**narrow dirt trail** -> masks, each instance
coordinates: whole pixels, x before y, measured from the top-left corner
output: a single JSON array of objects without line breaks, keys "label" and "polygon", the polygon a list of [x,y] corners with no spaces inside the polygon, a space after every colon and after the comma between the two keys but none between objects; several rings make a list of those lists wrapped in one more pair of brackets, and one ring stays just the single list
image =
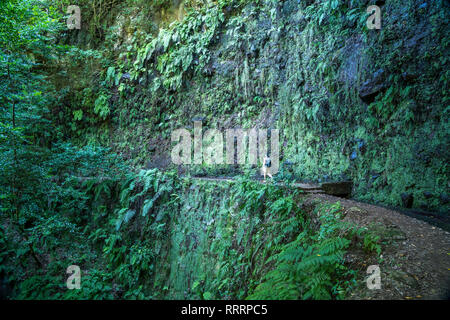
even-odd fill
[{"label": "narrow dirt trail", "polygon": [[322,194],[309,195],[311,198],[332,203],[340,202],[346,213],[345,219],[354,222],[360,226],[367,226],[374,223],[384,226],[388,230],[392,230],[385,240],[390,243],[382,247],[383,262],[374,261],[358,252],[350,257],[360,267],[360,271],[364,273],[368,265],[375,264],[380,265],[382,280],[382,290],[368,290],[365,286],[361,286],[350,298],[357,299],[450,299],[450,233],[440,228],[431,225],[425,222],[405,215],[397,211],[355,201]]}]

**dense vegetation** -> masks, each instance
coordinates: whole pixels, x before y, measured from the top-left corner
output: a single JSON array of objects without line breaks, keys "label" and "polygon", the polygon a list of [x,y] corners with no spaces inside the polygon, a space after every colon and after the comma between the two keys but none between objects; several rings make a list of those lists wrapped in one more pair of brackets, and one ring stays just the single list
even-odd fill
[{"label": "dense vegetation", "polygon": [[[136,298],[219,299],[272,298],[285,299],[312,298],[319,299],[344,298],[348,290],[356,285],[355,272],[344,262],[343,255],[351,248],[364,250],[375,255],[380,245],[369,230],[342,222],[339,204],[328,206],[314,204],[313,209],[301,209],[302,198],[299,193],[269,185],[262,185],[244,178],[236,183],[229,184],[199,183],[187,178],[180,180],[175,173],[163,173],[154,169],[123,177],[87,179],[71,190],[71,194],[83,194],[84,206],[92,210],[63,211],[64,218],[52,216],[40,219],[36,226],[25,230],[29,237],[28,241],[15,242],[15,235],[9,230],[4,231],[7,240],[2,245],[8,249],[18,244],[19,257],[12,249],[2,251],[3,263],[18,258],[22,266],[5,264],[5,270],[12,281],[20,283],[17,289],[17,298],[35,299],[60,298],[68,299],[79,298],[91,299]],[[66,290],[64,270],[71,264],[79,265],[84,271],[82,290]],[[24,277],[31,266],[37,269],[33,274]],[[33,262],[33,255],[40,258]],[[73,197],[71,203],[80,200]]]},{"label": "dense vegetation", "polygon": [[[88,18],[82,31],[68,32],[67,41],[89,50],[84,53],[84,58],[57,82],[66,93],[61,111],[70,122],[63,127],[67,134],[86,143],[98,142],[110,146],[136,166],[170,168],[171,132],[179,127],[192,128],[192,119],[202,119],[204,128],[275,128],[281,131],[283,172],[279,177],[301,180],[324,181],[350,179],[355,182],[354,196],[363,200],[397,206],[405,206],[443,212],[448,212],[448,112],[448,33],[442,21],[448,20],[448,2],[440,1],[430,4],[419,1],[382,1],[383,28],[379,31],[366,28],[368,1],[239,1],[223,0],[216,3],[161,1],[150,5],[143,1],[126,2],[107,11],[110,18]],[[196,174],[232,174],[234,169],[203,166],[181,168]],[[85,15],[93,14],[86,6]]]},{"label": "dense vegetation", "polygon": [[[447,1],[383,1],[383,28],[379,31],[366,29],[368,1],[221,0],[217,1],[69,0],[46,1],[12,0],[0,2],[0,280],[13,298],[152,298],[319,299],[344,298],[356,282],[356,269],[343,258],[351,250],[361,250],[378,258],[382,245],[374,232],[344,222],[339,205],[305,204],[303,195],[293,190],[251,182],[255,168],[209,167],[205,165],[175,168],[170,162],[171,131],[181,127],[192,128],[192,118],[201,119],[205,128],[278,128],[281,133],[283,165],[277,179],[322,181],[353,179],[355,198],[397,206],[406,204],[401,197],[414,199],[409,205],[448,214],[449,132],[448,119],[449,38],[445,23],[449,13]],[[193,181],[188,174],[237,174],[247,175],[231,185]],[[79,265],[84,272],[82,290],[66,290],[67,265]],[[67,30],[67,5],[80,5],[82,16],[82,30]]]}]

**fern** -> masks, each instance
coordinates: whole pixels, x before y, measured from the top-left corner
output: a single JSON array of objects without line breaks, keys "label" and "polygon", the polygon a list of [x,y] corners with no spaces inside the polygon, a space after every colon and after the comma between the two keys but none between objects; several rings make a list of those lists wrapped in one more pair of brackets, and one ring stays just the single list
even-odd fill
[{"label": "fern", "polygon": [[267,263],[273,262],[276,266],[274,270],[268,272],[263,281],[248,298],[255,299],[333,299],[333,288],[336,287],[346,269],[343,258],[346,251],[350,247],[352,232],[346,232],[346,226],[339,220],[339,205],[334,205],[327,207],[322,205],[320,209],[322,214],[320,218],[322,223],[318,231],[314,231],[310,226],[300,233],[295,240],[282,246],[280,252],[268,259]]}]

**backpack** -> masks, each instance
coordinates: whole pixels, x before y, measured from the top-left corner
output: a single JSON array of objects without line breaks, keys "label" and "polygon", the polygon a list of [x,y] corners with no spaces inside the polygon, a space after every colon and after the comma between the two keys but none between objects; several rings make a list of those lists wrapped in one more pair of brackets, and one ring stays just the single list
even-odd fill
[{"label": "backpack", "polygon": [[270,159],[266,159],[265,164],[266,167],[270,168],[271,166],[271,160]]}]

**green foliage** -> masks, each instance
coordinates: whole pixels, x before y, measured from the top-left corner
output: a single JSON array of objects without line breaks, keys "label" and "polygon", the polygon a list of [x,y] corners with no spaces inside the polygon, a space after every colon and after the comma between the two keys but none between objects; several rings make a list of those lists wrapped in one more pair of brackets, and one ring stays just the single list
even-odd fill
[{"label": "green foliage", "polygon": [[378,256],[381,254],[380,236],[376,234],[369,232],[364,236],[364,242],[363,240],[364,245],[364,249],[368,252],[376,252]]},{"label": "green foliage", "polygon": [[102,94],[95,100],[95,103],[94,112],[99,115],[102,119],[106,119],[106,117],[110,114],[110,110],[108,100],[109,100],[108,97]]},{"label": "green foliage", "polygon": [[[159,144],[154,152],[133,146],[169,140],[171,131],[176,127],[191,125],[192,114],[205,114],[208,125],[220,120],[233,126],[248,128],[262,120],[270,126],[281,129],[285,157],[295,164],[290,179],[319,181],[351,179],[359,182],[354,193],[359,199],[393,205],[400,205],[399,193],[414,189],[415,207],[425,206],[444,212],[448,205],[438,199],[446,191],[442,183],[448,175],[444,154],[437,145],[446,139],[445,103],[448,98],[445,90],[432,97],[434,78],[438,79],[440,88],[446,88],[446,73],[448,60],[438,53],[449,42],[439,21],[445,21],[446,11],[441,1],[427,13],[432,26],[417,30],[419,34],[431,31],[435,37],[429,37],[422,48],[407,48],[394,38],[409,42],[416,33],[412,26],[427,18],[415,9],[413,1],[409,0],[403,5],[393,2],[387,6],[386,27],[379,32],[367,30],[367,7],[363,2],[331,0],[295,3],[268,1],[251,2],[226,0],[213,3],[186,1],[184,18],[169,17],[163,13],[174,9],[166,2],[135,1],[115,6],[116,20],[103,29],[107,41],[97,51],[102,54],[83,66],[91,65],[84,73],[84,83],[77,79],[76,93],[70,93],[71,110],[63,113],[62,118],[70,114],[70,133],[90,142],[114,143],[118,152],[132,157],[133,164],[145,165],[149,157],[170,152],[166,144]],[[362,102],[358,90],[381,68],[386,74],[382,88],[371,103]],[[432,144],[423,148],[425,153],[434,154],[433,164],[420,155],[419,145],[432,136]],[[402,31],[392,16],[406,17],[405,11],[415,23],[403,23]],[[427,76],[404,80],[404,74],[420,75],[421,60],[427,65],[424,72]],[[422,192],[433,190],[433,197],[426,199]],[[426,170],[428,179],[421,180],[419,172]],[[410,180],[422,182],[412,187]],[[149,20],[153,27],[143,28]],[[84,56],[80,51],[75,57]]]},{"label": "green foliage", "polygon": [[248,298],[253,299],[320,299],[343,298],[348,287],[343,286],[344,282],[350,273],[344,262],[343,257],[351,242],[353,231],[339,220],[339,203],[330,207],[319,207],[319,213],[320,225],[318,231],[308,226],[292,241],[282,246],[279,252],[272,256],[267,262],[274,262],[274,269],[268,272],[262,282]]},{"label": "green foliage", "polygon": [[[427,12],[426,29],[432,32],[415,51],[408,49],[417,30],[398,28],[404,16],[421,22],[421,11],[412,10],[412,0],[404,4],[388,1],[385,27],[378,33],[367,31],[365,5],[359,1],[242,1],[222,0],[214,2],[185,1],[185,17],[175,17],[171,1],[52,1],[10,0],[0,2],[0,277],[17,284],[11,297],[25,299],[146,299],[158,298],[233,299],[343,299],[355,283],[355,271],[345,262],[345,254],[356,246],[369,254],[381,255],[383,234],[343,224],[339,205],[318,206],[311,212],[301,206],[301,195],[287,188],[256,183],[247,176],[232,184],[201,183],[188,178],[180,180],[175,171],[143,170],[135,173],[112,152],[97,145],[111,145],[135,166],[164,154],[174,127],[190,125],[193,114],[205,114],[208,128],[220,123],[249,128],[257,124],[282,129],[283,156],[295,164],[290,172],[282,168],[281,180],[351,178],[357,182],[355,196],[370,201],[398,204],[401,192],[414,192],[414,206],[426,205],[445,210],[439,196],[447,192],[448,154],[448,60],[441,52],[450,42],[441,23],[448,15],[441,0]],[[359,98],[358,89],[378,69],[386,71],[383,86],[368,105]],[[65,29],[65,10],[69,3],[82,6],[83,30],[70,32]],[[66,268],[73,263],[83,267],[82,290],[69,291],[65,286]],[[193,168],[192,173],[227,174],[226,168]],[[422,195],[424,190],[434,191],[431,200]],[[157,151],[144,148],[151,140]]]}]

